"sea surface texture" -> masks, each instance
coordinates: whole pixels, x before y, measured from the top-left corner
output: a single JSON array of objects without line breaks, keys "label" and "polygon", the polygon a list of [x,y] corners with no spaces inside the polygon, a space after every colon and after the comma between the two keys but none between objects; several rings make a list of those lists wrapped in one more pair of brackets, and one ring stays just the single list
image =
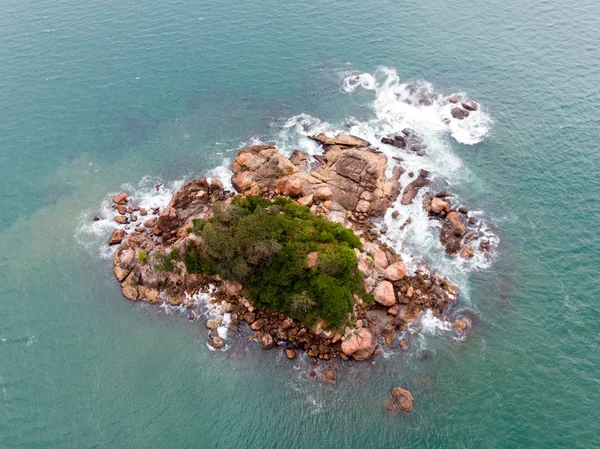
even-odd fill
[{"label": "sea surface texture", "polygon": [[[162,448],[596,448],[600,446],[600,234],[600,3],[596,0],[446,1],[256,1],[3,0],[0,7],[0,448]],[[227,351],[213,352],[207,346],[203,319],[190,323],[179,309],[127,302],[121,295],[106,242],[111,230],[109,196],[126,189],[138,203],[163,206],[182,181],[200,176],[229,176],[228,167],[239,146],[255,142],[275,142],[284,150],[318,150],[305,135],[320,131],[350,131],[374,142],[405,127],[416,129],[428,145],[426,157],[387,153],[405,158],[409,167],[430,169],[437,188],[448,190],[483,222],[493,244],[490,254],[467,262],[446,257],[418,201],[397,222],[386,216],[390,239],[413,264],[423,255],[462,288],[461,300],[450,312],[470,315],[476,324],[470,338],[458,341],[449,326],[427,314],[420,322],[421,334],[409,336],[409,351],[387,351],[374,368],[366,363],[344,364],[335,386],[312,381],[306,358],[287,361],[281,351],[264,351],[230,337]],[[442,100],[457,92],[479,101],[482,109],[462,122],[441,123],[448,114]],[[413,413],[389,416],[382,405],[394,385],[408,387],[416,399]],[[417,101],[421,92],[436,93],[440,99],[424,106]],[[410,215],[412,224],[400,232],[399,225]]]}]

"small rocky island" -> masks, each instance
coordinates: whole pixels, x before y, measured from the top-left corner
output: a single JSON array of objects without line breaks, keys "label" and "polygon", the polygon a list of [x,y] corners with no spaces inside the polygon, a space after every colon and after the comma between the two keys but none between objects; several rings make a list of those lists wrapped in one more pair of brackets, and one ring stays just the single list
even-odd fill
[{"label": "small rocky island", "polygon": [[[132,204],[126,192],[113,197],[114,208],[119,212],[115,219],[122,227],[114,231],[108,244],[118,246],[114,254],[114,272],[126,299],[188,308],[188,319],[198,320],[195,295],[201,292],[211,292],[211,301],[223,316],[207,320],[208,345],[217,351],[227,346],[218,329],[225,325],[232,331],[248,326],[252,332],[249,337],[264,349],[280,348],[290,360],[305,352],[313,364],[328,365],[318,373],[323,381],[336,382],[335,359],[374,362],[382,346],[398,345],[405,351],[409,343],[397,334],[408,329],[427,308],[440,317],[458,297],[458,288],[440,273],[421,263],[411,274],[401,256],[380,240],[386,230],[376,226],[397,199],[404,205],[412,203],[421,189],[429,185],[429,173],[423,170],[403,189],[398,180],[404,171],[400,158],[387,177],[388,157],[365,140],[351,135],[320,135],[312,136],[322,146],[322,154],[313,156],[295,150],[288,159],[273,145],[254,145],[239,150],[231,167],[234,192],[227,191],[218,179],[197,178],[186,183],[163,210],[148,211]],[[476,251],[486,251],[485,240],[475,247],[472,242],[479,236],[470,230],[475,222],[464,209],[453,210],[445,192],[425,197],[424,205],[432,218],[442,221],[440,239],[448,254],[470,259]],[[385,137],[381,142],[419,153],[425,150],[412,131],[406,130],[400,135]],[[385,407],[407,411],[412,410],[412,395],[398,386]],[[471,325],[466,317],[454,320],[455,332],[464,333]]]}]

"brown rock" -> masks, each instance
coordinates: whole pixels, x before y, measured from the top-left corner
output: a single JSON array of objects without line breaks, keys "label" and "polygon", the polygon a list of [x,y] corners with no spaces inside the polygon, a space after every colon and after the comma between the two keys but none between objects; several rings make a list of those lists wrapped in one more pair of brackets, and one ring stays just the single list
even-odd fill
[{"label": "brown rock", "polygon": [[265,332],[261,334],[259,341],[259,343],[262,349],[269,349],[273,348],[275,344],[273,338],[270,334]]},{"label": "brown rock", "polygon": [[255,321],[250,325],[250,326],[252,330],[258,331],[262,329],[265,325],[265,320],[263,319],[259,319]]},{"label": "brown rock", "polygon": [[408,343],[406,339],[401,339],[400,342],[400,346],[403,351],[407,351],[409,348],[409,347]]},{"label": "brown rock", "polygon": [[121,243],[122,241],[125,237],[125,231],[122,229],[115,229],[108,242],[108,245],[113,245]]},{"label": "brown rock", "polygon": [[395,316],[397,316],[399,312],[399,306],[400,305],[396,304],[394,305],[388,309],[387,313],[390,315]]},{"label": "brown rock", "polygon": [[472,246],[470,245],[468,245],[461,250],[459,256],[464,259],[468,259],[473,257],[474,255],[474,250]]},{"label": "brown rock", "polygon": [[446,248],[446,252],[450,255],[454,255],[458,253],[462,246],[462,239],[466,232],[466,226],[464,223],[464,217],[456,212],[450,212],[444,220],[440,234],[440,241]]},{"label": "brown rock", "polygon": [[244,320],[249,324],[250,324],[254,323],[255,319],[255,314],[251,312],[247,312],[244,316]]},{"label": "brown rock", "polygon": [[397,406],[403,411],[408,412],[413,409],[413,398],[411,393],[407,390],[403,388],[399,387],[395,387],[392,391],[392,396]]},{"label": "brown rock", "polygon": [[309,207],[311,206],[313,202],[314,196],[313,194],[309,194],[311,195],[304,196],[300,198],[297,200],[298,204],[299,204],[303,206]]},{"label": "brown rock", "polygon": [[469,319],[465,317],[464,317],[457,319],[454,323],[454,328],[458,333],[462,333],[469,327],[470,323]]},{"label": "brown rock", "polygon": [[222,286],[227,295],[231,297],[239,295],[243,288],[242,284],[236,281],[233,281],[230,280],[223,282]]},{"label": "brown rock", "polygon": [[127,213],[127,207],[124,205],[118,205],[117,209],[119,214],[124,215]]},{"label": "brown rock", "polygon": [[472,100],[465,100],[465,101],[461,103],[462,107],[469,111],[477,111],[479,108],[479,104],[476,102]]},{"label": "brown rock", "polygon": [[128,218],[122,215],[117,215],[114,219],[115,222],[119,224],[124,224],[128,223]]},{"label": "brown rock", "polygon": [[113,203],[120,205],[124,205],[127,204],[128,200],[128,194],[124,192],[118,194],[113,197]]},{"label": "brown rock", "polygon": [[454,107],[451,111],[451,115],[455,118],[459,120],[463,120],[469,116],[469,111],[465,110],[460,107]]},{"label": "brown rock", "polygon": [[156,219],[152,218],[153,219],[149,219],[144,222],[144,226],[147,228],[152,228],[154,227],[156,223]]},{"label": "brown rock", "polygon": [[215,336],[210,337],[208,342],[210,346],[211,346],[215,349],[221,349],[225,346],[224,342],[219,336],[215,335]]},{"label": "brown rock", "polygon": [[141,216],[146,216],[148,212],[147,213],[147,209],[143,208],[141,208],[140,207],[139,212]]},{"label": "brown rock", "polygon": [[345,341],[342,342],[341,349],[346,356],[351,356],[357,360],[366,360],[371,357],[376,347],[376,342],[375,338],[369,329],[365,328],[362,328],[357,331],[353,331],[350,335],[347,335]]},{"label": "brown rock", "polygon": [[295,350],[293,348],[289,348],[285,350],[286,357],[291,360],[296,358],[297,355]]},{"label": "brown rock", "polygon": [[328,187],[319,187],[316,192],[316,195],[319,200],[324,201],[332,200],[333,196],[333,194],[332,190]]},{"label": "brown rock", "polygon": [[446,201],[440,198],[436,197],[434,197],[431,202],[431,211],[436,214],[439,214],[443,212],[449,213],[450,211],[449,203]]}]

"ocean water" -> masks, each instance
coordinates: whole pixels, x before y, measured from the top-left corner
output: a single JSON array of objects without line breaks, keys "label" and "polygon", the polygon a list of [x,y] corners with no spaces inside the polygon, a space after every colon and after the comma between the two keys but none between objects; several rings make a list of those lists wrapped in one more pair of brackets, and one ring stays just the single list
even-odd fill
[{"label": "ocean water", "polygon": [[[600,447],[600,231],[600,140],[599,3],[589,0],[457,2],[277,2],[272,0],[204,2],[177,0],[167,2],[6,0],[0,6],[0,406],[0,448],[515,448]],[[227,167],[237,148],[252,141],[275,142],[283,149],[317,150],[305,135],[316,130],[351,131],[374,141],[407,125],[421,132],[429,148],[425,158],[403,156],[410,167],[431,169],[437,187],[449,190],[487,225],[483,231],[494,240],[491,255],[465,263],[443,256],[435,232],[418,206],[401,210],[414,221],[404,231],[388,216],[389,238],[412,264],[423,255],[461,286],[461,299],[451,312],[473,317],[474,335],[461,342],[436,317],[424,316],[419,335],[409,335],[410,349],[405,353],[387,352],[374,366],[348,363],[339,369],[337,385],[323,385],[309,379],[306,359],[288,361],[280,351],[262,351],[229,334],[227,352],[209,351],[202,319],[190,324],[180,310],[128,303],[121,297],[105,242],[111,228],[107,199],[124,188],[145,204],[163,204],[183,180],[202,175],[227,176]],[[459,91],[481,103],[482,110],[463,122],[441,123],[447,112],[443,99]],[[416,400],[412,414],[389,416],[382,405],[393,386],[408,386]],[[427,107],[413,102],[424,91],[437,93],[440,99]],[[96,213],[107,219],[92,225]]]}]

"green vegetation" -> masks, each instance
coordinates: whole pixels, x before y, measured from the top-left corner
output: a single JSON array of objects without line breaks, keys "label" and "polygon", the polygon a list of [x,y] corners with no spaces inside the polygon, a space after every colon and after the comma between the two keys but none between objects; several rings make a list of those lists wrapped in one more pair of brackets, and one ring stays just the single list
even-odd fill
[{"label": "green vegetation", "polygon": [[146,261],[148,257],[148,253],[145,251],[141,251],[138,255],[138,261],[142,263]]},{"label": "green vegetation", "polygon": [[[231,205],[218,204],[213,207],[214,217],[208,220],[195,219],[189,231],[201,237],[202,244],[189,243],[185,250],[184,262],[189,273],[219,274],[224,279],[237,280],[244,284],[254,305],[283,311],[291,317],[305,324],[311,324],[320,316],[331,326],[336,327],[343,323],[353,306],[353,294],[364,294],[354,248],[361,248],[360,240],[350,230],[311,213],[309,209],[287,199],[281,198],[271,201],[256,197],[236,197]],[[312,252],[318,252],[318,260],[314,267],[308,269],[308,254]]]},{"label": "green vegetation", "polygon": [[180,260],[181,260],[181,256],[179,251],[177,248],[173,248],[169,254],[159,253],[154,256],[158,263],[154,265],[154,268],[160,271],[171,272],[175,267],[175,263]]}]

